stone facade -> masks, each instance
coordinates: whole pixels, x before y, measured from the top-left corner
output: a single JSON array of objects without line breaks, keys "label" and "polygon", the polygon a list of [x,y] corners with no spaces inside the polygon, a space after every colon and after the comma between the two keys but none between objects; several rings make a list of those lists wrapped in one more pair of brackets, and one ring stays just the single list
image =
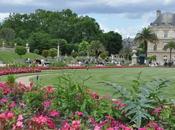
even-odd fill
[{"label": "stone facade", "polygon": [[[159,41],[156,43],[158,44],[148,43],[148,49],[147,53],[148,57],[151,56],[155,55],[158,63],[161,65],[163,65],[165,62],[166,60],[168,63],[169,59],[169,50],[166,51],[164,50],[163,49],[166,44],[171,41],[175,41],[175,14],[171,13],[161,13],[161,11],[157,11],[157,16],[156,20],[152,23],[150,24],[150,28],[157,36]],[[175,61],[175,51],[173,51],[172,56],[173,61]]]}]

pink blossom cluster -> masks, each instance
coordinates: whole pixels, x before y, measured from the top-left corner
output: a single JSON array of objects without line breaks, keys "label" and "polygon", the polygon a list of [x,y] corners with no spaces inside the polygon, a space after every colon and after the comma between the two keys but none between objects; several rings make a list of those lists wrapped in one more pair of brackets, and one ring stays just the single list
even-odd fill
[{"label": "pink blossom cluster", "polygon": [[[89,115],[83,111],[78,111],[76,110],[71,113],[70,112],[70,116],[64,117],[64,111],[60,111],[59,108],[54,107],[55,102],[53,102],[54,96],[56,89],[52,86],[48,86],[41,88],[35,88],[31,82],[30,86],[26,86],[20,83],[13,87],[9,87],[7,83],[0,83],[0,129],[9,128],[7,129],[18,130],[28,129],[35,130],[45,129],[62,130],[82,130],[85,125],[87,129],[98,130],[104,130],[102,129],[111,130],[132,130],[136,129],[129,125],[130,121],[126,121],[126,122],[119,118],[113,117],[112,115],[108,115],[104,114],[104,118],[100,120],[96,120],[93,115]],[[24,94],[29,93],[39,93],[40,91],[43,95],[42,100],[39,107],[32,111],[33,108],[23,101]],[[145,127],[137,129],[140,130],[147,130],[151,129],[156,130],[165,130],[161,128],[157,122],[150,121]],[[121,112],[121,109],[127,106],[121,99],[113,101],[115,107],[115,111]],[[101,101],[101,97],[96,93],[87,91],[88,96],[95,102],[99,103]],[[159,114],[163,108],[162,106],[156,108],[152,110],[152,114]]]},{"label": "pink blossom cluster", "polygon": [[41,72],[41,69],[37,67],[24,67],[22,68],[6,68],[0,69],[0,76],[4,75],[13,74],[27,73],[30,73]]}]

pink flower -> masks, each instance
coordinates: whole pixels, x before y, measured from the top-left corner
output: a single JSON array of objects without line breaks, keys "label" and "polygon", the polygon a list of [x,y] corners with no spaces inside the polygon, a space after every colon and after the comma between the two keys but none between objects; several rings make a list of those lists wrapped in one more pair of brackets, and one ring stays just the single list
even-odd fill
[{"label": "pink flower", "polygon": [[19,114],[21,115],[19,115],[17,120],[20,121],[24,120],[23,119],[23,115]]},{"label": "pink flower", "polygon": [[9,108],[14,108],[16,105],[15,101],[14,103],[13,101],[10,105],[9,103]]},{"label": "pink flower", "polygon": [[14,117],[14,113],[10,111],[6,112],[4,112],[0,114],[0,119],[7,120],[9,120],[13,118]]},{"label": "pink flower", "polygon": [[6,98],[2,98],[1,100],[0,98],[0,103],[7,103],[8,101],[8,99]]},{"label": "pink flower", "polygon": [[93,92],[91,95],[93,99],[99,99],[99,95],[97,93]]},{"label": "pink flower", "polygon": [[102,129],[98,126],[95,126],[94,130],[100,130]]},{"label": "pink flower", "polygon": [[137,130],[147,130],[147,128],[140,128]]},{"label": "pink flower", "polygon": [[112,102],[116,105],[117,105],[116,109],[121,109],[126,106],[128,105],[121,102],[123,101],[119,100],[117,100]]},{"label": "pink flower", "polygon": [[77,112],[79,111],[75,112],[75,114],[79,116],[83,116],[83,112]]},{"label": "pink flower", "polygon": [[79,120],[75,120],[73,121],[72,122],[72,126],[71,127],[75,129],[80,129],[80,127],[81,125]]},{"label": "pink flower", "polygon": [[50,129],[54,129],[56,127],[54,122],[50,119],[48,117],[47,121],[47,125]]},{"label": "pink flower", "polygon": [[51,117],[55,117],[60,115],[60,113],[58,111],[54,110],[53,110],[49,112],[49,114]]},{"label": "pink flower", "polygon": [[153,114],[159,115],[161,113],[162,107],[158,107],[156,108],[152,111],[152,115]]},{"label": "pink flower", "polygon": [[70,126],[68,122],[66,121],[65,121],[62,126],[61,129],[62,130],[70,130]]},{"label": "pink flower", "polygon": [[47,121],[48,117],[41,115],[39,116],[33,117],[32,120],[34,123],[41,125],[47,124]]},{"label": "pink flower", "polygon": [[114,128],[110,128],[112,127],[108,128],[106,129],[108,130],[114,130]]},{"label": "pink flower", "polygon": [[50,107],[51,103],[51,101],[47,100],[49,101],[44,101],[43,104],[44,107],[46,108]]},{"label": "pink flower", "polygon": [[14,117],[14,113],[9,111],[9,112],[6,113],[6,118],[8,119],[12,119]]},{"label": "pink flower", "polygon": [[23,128],[23,122],[21,121],[17,121],[16,126],[19,128]]}]

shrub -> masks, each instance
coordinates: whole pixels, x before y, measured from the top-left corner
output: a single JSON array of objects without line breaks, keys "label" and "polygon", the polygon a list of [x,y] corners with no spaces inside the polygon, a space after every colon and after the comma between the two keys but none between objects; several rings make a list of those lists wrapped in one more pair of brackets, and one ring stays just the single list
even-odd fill
[{"label": "shrub", "polygon": [[15,82],[15,78],[14,75],[8,75],[7,78],[7,83],[12,84],[16,83]]},{"label": "shrub", "polygon": [[25,47],[21,46],[17,46],[15,49],[15,53],[16,53],[21,56],[26,54],[27,51]]}]

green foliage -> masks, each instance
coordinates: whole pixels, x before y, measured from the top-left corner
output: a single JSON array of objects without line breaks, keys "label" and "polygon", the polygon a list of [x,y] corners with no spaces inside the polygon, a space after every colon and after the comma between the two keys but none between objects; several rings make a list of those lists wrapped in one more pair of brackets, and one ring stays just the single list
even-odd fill
[{"label": "green foliage", "polygon": [[100,56],[102,59],[106,59],[108,56],[108,52],[105,51],[101,53]]},{"label": "green foliage", "polygon": [[25,47],[21,46],[17,46],[15,49],[15,53],[16,53],[21,56],[26,54],[27,51]]},{"label": "green foliage", "polygon": [[13,40],[15,37],[15,31],[11,28],[2,28],[0,31],[0,39],[2,39],[8,42]]},{"label": "green foliage", "polygon": [[[63,76],[58,78],[59,82],[59,83],[55,89],[56,89],[56,93],[55,94],[56,97],[53,102],[55,102],[54,103],[53,107],[64,113],[65,117],[70,115],[72,113],[78,111],[82,112],[86,115],[90,115],[94,116],[97,121],[103,118],[104,114],[109,115],[111,115],[113,112],[111,102],[107,99],[103,98],[99,99],[99,96],[96,94],[89,91],[84,84],[80,84],[75,82],[68,76]],[[85,82],[86,80],[82,81]]]},{"label": "green foliage", "polygon": [[[121,38],[119,34],[118,36],[118,33],[111,32],[106,34],[104,38],[103,37],[103,32],[100,28],[99,24],[97,23],[95,19],[88,16],[79,16],[75,13],[69,9],[64,10],[60,11],[54,11],[56,12],[39,9],[32,13],[25,13],[21,14],[17,13],[10,14],[8,18],[4,20],[2,24],[2,28],[8,28],[13,29],[16,34],[15,40],[14,38],[5,38],[7,39],[11,39],[16,43],[19,45],[23,45],[23,47],[27,41],[30,45],[31,50],[33,53],[35,49],[39,49],[39,54],[41,54],[43,49],[44,50],[51,48],[56,48],[59,43],[60,45],[60,50],[62,55],[66,54],[71,55],[71,53],[73,49],[77,51],[78,53],[78,46],[75,46],[75,44],[79,44],[80,42],[85,41],[90,42],[98,39],[102,42],[110,53],[116,53],[120,50],[120,46]],[[11,32],[13,31],[9,31],[7,32]]]},{"label": "green foliage", "polygon": [[94,40],[96,41],[92,41],[89,46],[89,50],[90,54],[95,56],[97,59],[99,55],[104,51],[105,51],[105,49],[103,45],[99,40]]},{"label": "green foliage", "polygon": [[16,62],[21,63],[23,63],[26,58],[34,59],[43,58],[42,56],[32,53],[27,53],[24,55],[23,55],[22,59],[17,53],[16,54],[12,48],[12,50],[10,49],[8,50],[1,50],[0,53],[0,60],[4,62],[2,63],[18,63]]},{"label": "green foliage", "polygon": [[28,107],[32,109],[34,113],[39,110],[42,106],[43,101],[44,101],[43,97],[43,93],[40,91],[30,91],[32,92],[24,93],[23,97],[23,101],[28,105]]},{"label": "green foliage", "polygon": [[78,54],[77,52],[73,50],[71,54],[72,57],[75,58],[79,55]]},{"label": "green foliage", "polygon": [[56,67],[62,67],[67,66],[66,63],[65,63],[61,61],[57,61],[59,62],[55,62],[51,63],[51,66]]},{"label": "green foliage", "polygon": [[109,85],[113,86],[114,87],[116,91],[113,95],[117,95],[123,102],[123,103],[127,104],[127,106],[123,108],[123,112],[127,114],[126,115],[136,126],[138,128],[145,125],[148,121],[153,120],[155,119],[149,114],[151,110],[157,106],[157,105],[162,104],[162,105],[166,102],[164,98],[163,98],[161,94],[161,90],[167,86],[168,81],[166,80],[154,80],[150,82],[143,84],[141,84],[140,79],[140,74],[137,80],[133,80],[133,84],[131,85],[131,89],[127,89],[124,87],[109,83]]},{"label": "green foliage", "polygon": [[161,120],[158,122],[160,122],[165,125],[167,130],[175,129],[175,122],[174,124],[175,120],[174,113],[174,108],[175,110],[174,106],[170,105],[166,105],[163,109],[160,114],[160,117],[158,117],[158,120]]},{"label": "green foliage", "polygon": [[33,52],[36,54],[39,54],[39,50],[37,49],[36,48]]},{"label": "green foliage", "polygon": [[78,51],[80,52],[84,52],[86,56],[88,53],[88,49],[90,44],[88,44],[90,43],[86,41],[82,41],[78,46]]},{"label": "green foliage", "polygon": [[8,75],[7,78],[7,83],[12,84],[16,83],[15,82],[15,76],[13,75]]},{"label": "green foliage", "polygon": [[135,38],[135,41],[138,43],[144,45],[142,47],[145,54],[147,55],[147,52],[148,42],[156,44],[156,43],[158,40],[158,39],[154,32],[152,32],[150,28],[143,28],[143,29],[139,34],[138,32]]},{"label": "green foliage", "polygon": [[170,61],[172,61],[172,50],[174,50],[175,48],[175,42],[174,41],[170,41],[169,43],[164,46],[164,50],[168,50],[169,48],[170,54]]},{"label": "green foliage", "polygon": [[42,52],[42,56],[46,58],[49,56],[49,50],[43,50]]},{"label": "green foliage", "polygon": [[156,55],[154,55],[147,58],[149,59],[147,60],[152,61],[156,61],[157,58]]},{"label": "green foliage", "polygon": [[53,48],[52,47],[49,51],[49,56],[51,56],[53,58],[57,56],[57,49]]},{"label": "green foliage", "polygon": [[119,52],[122,48],[122,37],[119,33],[111,31],[107,33],[105,33],[102,35],[103,43],[106,49],[106,51],[110,52],[109,53],[109,55],[114,54],[118,54]]},{"label": "green foliage", "polygon": [[29,44],[32,52],[36,49],[38,49],[41,55],[42,51],[43,50],[48,50],[46,49],[50,48],[50,43],[51,37],[48,33],[42,32],[34,32],[36,33],[32,33],[29,38]]}]

